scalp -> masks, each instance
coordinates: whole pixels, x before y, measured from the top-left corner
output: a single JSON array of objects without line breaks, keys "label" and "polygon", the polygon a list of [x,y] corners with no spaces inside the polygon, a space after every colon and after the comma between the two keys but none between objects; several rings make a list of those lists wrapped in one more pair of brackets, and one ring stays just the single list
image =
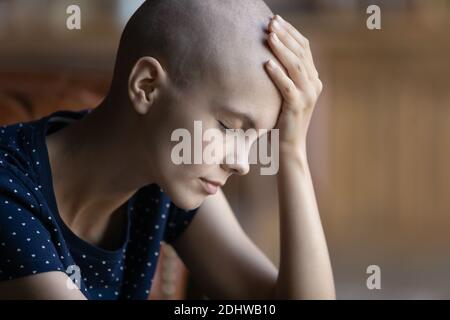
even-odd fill
[{"label": "scalp", "polygon": [[128,22],[122,35],[117,56],[113,83],[122,88],[126,85],[130,71],[139,58],[145,56],[152,56],[158,59],[175,84],[181,88],[193,85],[201,80],[218,74],[225,79],[244,67],[248,69],[260,67],[263,60],[270,57],[271,53],[264,43],[264,37],[268,22],[273,14],[267,5],[261,0],[147,0],[135,13]]}]

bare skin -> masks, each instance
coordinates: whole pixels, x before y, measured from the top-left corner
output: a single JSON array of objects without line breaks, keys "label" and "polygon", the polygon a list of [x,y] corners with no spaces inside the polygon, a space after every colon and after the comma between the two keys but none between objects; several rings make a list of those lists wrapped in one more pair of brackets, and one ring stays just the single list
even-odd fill
[{"label": "bare skin", "polygon": [[[280,19],[281,29],[275,31],[272,19],[267,28],[278,35],[282,42],[268,41],[272,53],[265,56],[273,59],[277,66],[273,68],[266,66],[246,77],[245,87],[235,81],[223,82],[226,77],[203,85],[201,90],[184,95],[176,91],[167,72],[158,59],[151,57],[143,57],[137,61],[130,73],[127,90],[127,101],[111,95],[89,115],[64,129],[47,137],[47,144],[59,214],[68,226],[81,238],[95,245],[107,248],[115,246],[121,233],[124,203],[140,188],[151,183],[158,183],[177,206],[185,209],[200,208],[188,229],[174,242],[174,248],[186,264],[194,279],[211,298],[312,299],[335,299],[335,293],[332,272],[307,160],[306,147],[306,135],[313,110],[322,89],[307,41],[293,26]],[[232,104],[241,106],[240,110],[252,115],[257,128],[278,128],[280,132],[280,170],[278,174],[281,239],[279,271],[242,230],[222,191],[211,197],[203,191],[199,178],[206,178],[224,183],[231,174],[245,175],[249,170],[248,159],[232,165],[173,165],[170,160],[170,133],[176,128],[187,128],[191,131],[194,120],[200,120],[208,127],[218,127],[218,121],[227,122],[229,127],[240,128],[244,121],[233,112]],[[84,299],[83,294],[77,290],[68,290],[66,284],[67,276],[59,271],[0,283],[0,298]]]},{"label": "bare skin", "polygon": [[[332,271],[308,165],[306,150],[306,135],[315,104],[322,89],[322,84],[318,78],[318,74],[314,66],[308,41],[290,24],[278,16],[278,23],[282,29],[274,29],[275,19],[270,23],[270,31],[277,34],[281,42],[269,40],[272,49],[285,69],[276,63],[274,68],[267,66],[267,70],[283,97],[283,105],[277,126],[280,130],[280,170],[278,175],[281,239],[280,271],[276,269],[244,233],[231,212],[223,193],[219,193],[211,198],[206,199],[199,211],[199,217],[193,221],[189,231],[184,234],[177,240],[175,247],[197,279],[212,296],[226,298],[335,299],[335,291]],[[218,211],[218,215],[207,214]]]}]

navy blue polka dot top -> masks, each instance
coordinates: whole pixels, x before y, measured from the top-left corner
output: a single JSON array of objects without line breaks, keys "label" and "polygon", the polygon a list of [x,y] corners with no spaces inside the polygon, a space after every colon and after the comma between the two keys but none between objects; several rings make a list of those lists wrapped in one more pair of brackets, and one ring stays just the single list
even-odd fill
[{"label": "navy blue polka dot top", "polygon": [[20,123],[0,127],[0,282],[35,274],[53,271],[65,272],[74,283],[88,299],[147,299],[155,271],[162,242],[170,244],[185,230],[195,215],[198,209],[187,211],[176,207],[158,185],[152,184],[139,189],[127,202],[128,216],[126,236],[121,246],[115,250],[108,250],[89,244],[73,233],[59,216],[53,189],[51,173],[45,136],[86,115],[92,109],[87,109],[79,112],[67,111],[59,111],[32,122]]}]

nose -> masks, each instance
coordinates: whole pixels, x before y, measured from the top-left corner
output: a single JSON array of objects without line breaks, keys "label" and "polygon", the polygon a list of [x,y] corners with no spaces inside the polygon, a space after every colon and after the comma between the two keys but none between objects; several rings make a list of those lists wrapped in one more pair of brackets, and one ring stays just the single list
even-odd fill
[{"label": "nose", "polygon": [[228,151],[225,156],[222,165],[225,170],[230,172],[234,174],[243,175],[248,174],[249,170],[249,160],[250,146],[245,146],[245,144],[241,144],[237,143],[239,144],[235,144],[230,148],[228,148]]},{"label": "nose", "polygon": [[248,174],[249,170],[249,166],[248,161],[233,161],[233,163],[227,164],[229,163],[224,163],[223,166],[224,166],[226,171],[231,171],[233,174],[244,175]]}]

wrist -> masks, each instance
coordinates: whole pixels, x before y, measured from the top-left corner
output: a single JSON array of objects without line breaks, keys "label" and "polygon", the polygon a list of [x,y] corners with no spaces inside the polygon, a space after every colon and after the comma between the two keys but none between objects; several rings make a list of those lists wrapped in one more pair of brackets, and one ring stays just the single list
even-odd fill
[{"label": "wrist", "polygon": [[280,145],[280,163],[283,164],[287,164],[294,163],[300,166],[305,169],[309,168],[307,158],[306,145],[305,147],[297,146],[299,147],[294,147],[290,145]]}]

